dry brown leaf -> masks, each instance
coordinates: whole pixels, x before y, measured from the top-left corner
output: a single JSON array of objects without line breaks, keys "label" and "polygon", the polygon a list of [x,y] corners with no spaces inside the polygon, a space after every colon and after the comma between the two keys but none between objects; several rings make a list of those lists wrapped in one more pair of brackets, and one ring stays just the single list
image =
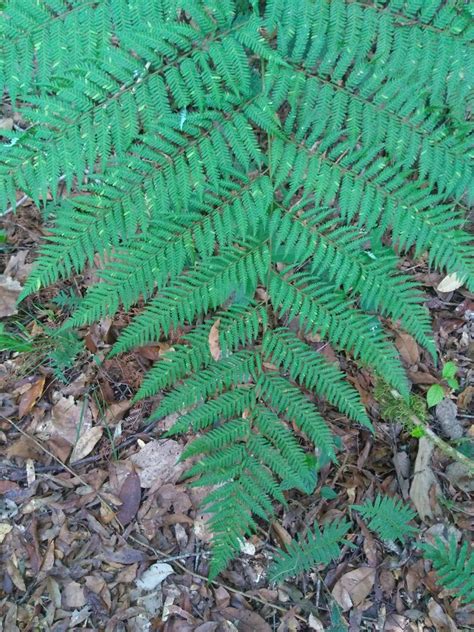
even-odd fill
[{"label": "dry brown leaf", "polygon": [[105,419],[108,424],[116,423],[121,420],[131,407],[131,400],[124,400],[117,402],[113,403],[108,406],[105,415]]},{"label": "dry brown leaf", "polygon": [[30,412],[33,408],[41,396],[42,395],[45,383],[45,376],[39,377],[21,397],[19,405],[19,417],[20,419]]},{"label": "dry brown leaf", "polygon": [[217,319],[212,326],[209,333],[209,347],[211,355],[215,361],[220,360],[221,356],[221,351],[219,337],[219,333],[220,319]]},{"label": "dry brown leaf", "polygon": [[0,544],[2,543],[8,533],[10,533],[13,528],[12,524],[6,523],[0,523]]},{"label": "dry brown leaf", "polygon": [[71,609],[76,608],[80,609],[86,604],[86,600],[83,587],[77,582],[73,581],[67,584],[63,589],[62,597],[63,597],[65,607]]},{"label": "dry brown leaf", "polygon": [[386,620],[384,628],[384,632],[407,632],[412,629],[409,627],[409,620],[405,617],[401,615],[395,614],[391,614]]},{"label": "dry brown leaf", "polygon": [[462,410],[468,410],[474,398],[474,386],[469,385],[459,394],[457,400],[458,408]]},{"label": "dry brown leaf", "polygon": [[9,557],[6,563],[6,570],[11,579],[13,583],[19,591],[25,592],[26,588],[24,580],[20,572],[15,563],[16,559]]},{"label": "dry brown leaf", "polygon": [[251,611],[238,608],[229,607],[220,609],[220,613],[229,621],[236,625],[239,632],[271,632],[271,626],[258,614]]},{"label": "dry brown leaf", "polygon": [[83,433],[82,433],[74,447],[70,459],[70,464],[74,463],[84,458],[91,453],[103,434],[103,427],[95,426],[88,429]]},{"label": "dry brown leaf", "polygon": [[34,266],[34,263],[26,264],[25,262],[30,250],[20,250],[11,256],[5,268],[4,274],[13,278],[21,283],[25,282],[29,276]]},{"label": "dry brown leaf", "polygon": [[420,358],[419,353],[419,349],[417,344],[414,338],[405,332],[401,332],[396,335],[395,344],[401,356],[408,366],[410,366],[418,363]]},{"label": "dry brown leaf", "polygon": [[362,604],[373,588],[375,577],[375,569],[370,567],[362,567],[347,573],[340,578],[335,585],[332,591],[332,595],[344,612],[353,607],[356,607]]},{"label": "dry brown leaf", "polygon": [[130,472],[123,483],[119,495],[119,497],[122,503],[116,517],[122,525],[126,525],[130,523],[136,515],[140,506],[141,498],[141,489],[140,478],[136,472]]},{"label": "dry brown leaf", "polygon": [[173,440],[156,440],[145,444],[139,452],[131,456],[131,460],[137,468],[140,481],[141,487],[145,488],[156,487],[158,483],[163,484],[172,481],[176,481],[181,475],[184,470],[184,464],[177,462],[183,450],[180,444]]},{"label": "dry brown leaf", "polygon": [[458,629],[453,619],[446,614],[438,603],[433,599],[431,599],[428,604],[428,613],[431,620],[437,632],[458,632]]},{"label": "dry brown leaf", "polygon": [[18,311],[16,306],[18,297],[23,288],[19,282],[3,274],[0,277],[0,318],[8,317],[16,314]]},{"label": "dry brown leaf", "polygon": [[92,426],[92,415],[89,405],[82,401],[75,401],[72,396],[66,397],[61,396],[57,402],[53,407],[50,416],[37,428],[37,435],[48,443],[48,447],[56,456],[62,460],[67,460],[70,453],[80,434],[87,432]]},{"label": "dry brown leaf", "polygon": [[421,519],[432,518],[434,514],[439,514],[441,511],[439,506],[436,502],[435,508],[431,506],[431,489],[434,486],[436,496],[440,496],[441,492],[438,482],[430,466],[430,463],[434,448],[431,442],[425,437],[421,437],[419,441],[418,451],[415,463],[412,484],[410,490],[410,496],[417,511]]},{"label": "dry brown leaf", "polygon": [[466,280],[465,277],[459,277],[455,272],[443,278],[436,288],[438,292],[448,293],[454,291],[462,286]]}]

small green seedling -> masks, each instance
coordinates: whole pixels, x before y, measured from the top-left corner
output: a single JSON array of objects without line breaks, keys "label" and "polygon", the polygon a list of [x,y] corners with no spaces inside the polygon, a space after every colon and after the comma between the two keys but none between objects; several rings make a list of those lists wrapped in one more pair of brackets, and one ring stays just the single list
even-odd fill
[{"label": "small green seedling", "polygon": [[[445,364],[442,371],[442,379],[452,391],[459,389],[459,383],[455,376],[458,370],[458,368],[454,362],[450,361]],[[427,393],[427,403],[430,408],[437,405],[439,403],[445,398],[446,394],[445,387],[441,384],[433,384],[429,389]]]}]

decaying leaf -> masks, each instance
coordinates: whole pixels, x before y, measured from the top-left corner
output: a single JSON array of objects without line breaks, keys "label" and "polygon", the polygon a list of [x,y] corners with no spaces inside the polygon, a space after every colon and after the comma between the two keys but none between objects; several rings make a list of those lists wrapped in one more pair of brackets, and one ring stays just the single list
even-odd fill
[{"label": "decaying leaf", "polygon": [[174,572],[172,566],[166,563],[157,562],[147,569],[137,581],[136,583],[138,588],[147,592],[155,589],[170,575]]},{"label": "decaying leaf", "polygon": [[79,438],[74,447],[70,458],[70,462],[73,463],[82,459],[92,452],[93,449],[103,435],[103,427],[95,426],[88,429],[78,437]]},{"label": "decaying leaf", "polygon": [[344,612],[353,607],[356,607],[362,604],[373,588],[375,577],[375,568],[369,567],[361,567],[345,574],[338,580],[333,589],[332,594],[334,598]]},{"label": "decaying leaf", "polygon": [[465,277],[460,277],[455,273],[446,276],[442,280],[438,285],[436,289],[440,292],[444,292],[445,293],[454,291],[459,288],[463,285],[465,281]]},{"label": "decaying leaf", "polygon": [[[56,404],[52,408],[50,416],[38,427],[37,434],[41,439],[48,442],[48,447],[59,459],[66,460],[71,452],[79,437],[85,434],[92,426],[92,415],[89,405],[84,401],[75,401],[73,397],[60,397]],[[77,461],[77,451],[75,457]]]},{"label": "decaying leaf", "polygon": [[395,340],[395,344],[401,356],[408,366],[414,365],[418,363],[420,358],[419,353],[419,349],[417,344],[414,338],[410,335],[404,332],[397,333]]},{"label": "decaying leaf", "polygon": [[430,599],[428,606],[428,613],[431,620],[437,632],[458,632],[458,628],[452,618],[445,613],[442,608],[434,599]]},{"label": "decaying leaf", "polygon": [[8,317],[16,314],[18,311],[16,306],[18,297],[23,288],[19,282],[3,274],[0,277],[0,318]]},{"label": "decaying leaf", "polygon": [[220,613],[229,621],[236,625],[239,632],[271,632],[271,627],[260,615],[252,611],[241,608],[228,607],[220,609]]},{"label": "decaying leaf", "polygon": [[0,543],[2,543],[7,534],[13,529],[12,525],[8,523],[0,523]]},{"label": "decaying leaf", "polygon": [[36,381],[32,383],[30,387],[21,397],[19,405],[19,417],[20,419],[30,412],[33,408],[41,396],[42,395],[45,383],[45,376],[40,376]]},{"label": "decaying leaf", "polygon": [[119,493],[119,497],[122,503],[116,517],[122,525],[126,525],[130,523],[137,513],[140,506],[141,496],[141,489],[140,478],[136,472],[130,472],[123,483]]},{"label": "decaying leaf", "polygon": [[425,437],[421,437],[419,441],[418,451],[415,463],[413,479],[410,491],[410,496],[417,511],[422,519],[433,517],[434,513],[439,513],[440,509],[437,502],[433,510],[431,501],[433,497],[432,490],[433,488],[435,497],[439,496],[441,492],[438,482],[430,466],[430,463],[434,448],[430,441]]},{"label": "decaying leaf", "polygon": [[144,445],[140,451],[136,454],[132,455],[131,459],[136,467],[140,479],[141,487],[148,488],[155,485],[160,481],[164,483],[178,480],[184,469],[184,465],[177,462],[183,450],[180,444],[173,440],[161,440],[159,441],[152,441]]},{"label": "decaying leaf", "polygon": [[219,339],[219,333],[220,319],[217,319],[212,326],[209,333],[209,347],[211,355],[214,360],[218,361],[221,357],[221,351]]}]

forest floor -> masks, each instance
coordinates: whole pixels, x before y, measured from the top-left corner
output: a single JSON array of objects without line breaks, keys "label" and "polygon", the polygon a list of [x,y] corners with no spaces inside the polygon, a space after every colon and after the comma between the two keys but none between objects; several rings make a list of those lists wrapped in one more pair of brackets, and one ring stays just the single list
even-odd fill
[{"label": "forest floor", "polygon": [[[0,353],[0,629],[10,632],[75,630],[197,632],[331,630],[375,630],[389,632],[474,630],[474,614],[438,586],[435,574],[417,548],[417,540],[439,536],[471,539],[474,518],[473,483],[460,468],[424,440],[412,436],[401,424],[384,421],[373,398],[373,378],[325,345],[312,343],[331,359],[341,363],[360,392],[374,422],[375,435],[349,422],[325,405],[324,412],[341,442],[338,465],[322,469],[315,493],[309,496],[288,492],[288,504],[272,525],[262,525],[257,534],[242,545],[241,555],[216,582],[207,583],[210,534],[198,505],[203,493],[180,482],[183,467],[176,462],[187,440],[160,440],[171,419],[147,426],[147,416],[160,397],[131,403],[145,372],[180,337],[109,360],[106,352],[128,319],[123,313],[78,332],[86,347],[70,369],[55,369],[48,351],[48,328],[56,328],[76,296],[94,280],[86,272],[71,283],[61,283],[15,307],[16,298],[30,270],[36,248],[46,232],[37,209],[29,201],[4,218],[0,286],[0,317],[6,332],[23,331],[35,341],[27,353]],[[375,496],[379,492],[401,498],[416,510],[420,535],[403,545],[390,546],[375,537],[354,514],[354,528],[338,562],[273,587],[268,583],[267,570],[275,548],[283,546],[315,521],[349,514],[350,505]],[[421,264],[410,269],[426,293],[442,362],[455,362],[460,388],[430,413],[430,425],[444,438],[474,437],[474,296],[461,287],[448,293],[437,290],[442,277]],[[429,385],[442,383],[440,370],[410,336],[391,327],[415,392],[425,399]]]}]

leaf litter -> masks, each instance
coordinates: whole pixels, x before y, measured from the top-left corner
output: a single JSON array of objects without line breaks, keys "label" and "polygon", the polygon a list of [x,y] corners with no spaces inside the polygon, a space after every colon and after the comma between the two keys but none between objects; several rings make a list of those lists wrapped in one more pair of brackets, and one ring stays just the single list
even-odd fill
[{"label": "leaf litter", "polygon": [[[415,540],[392,547],[356,523],[338,560],[325,569],[316,568],[278,587],[268,584],[267,573],[275,547],[285,546],[312,524],[348,515],[348,506],[383,493],[403,498],[417,509],[420,539],[472,533],[472,480],[422,438],[415,438],[400,424],[391,424],[380,418],[372,395],[373,378],[363,371],[357,372],[328,346],[321,350],[344,367],[373,415],[376,435],[348,423],[326,406],[325,410],[340,444],[340,469],[328,466],[321,471],[316,491],[311,497],[288,491],[288,508],[280,508],[275,522],[241,544],[244,552],[213,585],[206,581],[211,533],[199,505],[203,492],[182,483],[183,465],[178,461],[187,441],[161,438],[176,417],[149,426],[145,422],[158,398],[135,405],[131,399],[145,369],[176,344],[180,336],[137,351],[120,360],[97,365],[95,358],[104,359],[117,327],[127,325],[125,313],[80,335],[89,336],[89,355],[64,385],[57,382],[47,367],[28,367],[22,355],[2,354],[0,426],[0,540],[3,590],[0,600],[0,620],[5,630],[41,630],[99,629],[111,632],[149,630],[206,632],[329,629],[331,618],[353,630],[416,631],[473,630],[473,615],[442,591],[431,568],[421,557]],[[447,408],[457,407],[455,435],[462,441],[472,440],[474,301],[456,279],[435,279],[425,270],[418,278],[433,290],[429,305],[443,362],[454,361],[459,368],[460,392],[449,394]],[[9,281],[0,289],[0,307],[16,317],[16,297],[30,265],[26,252],[40,231],[32,204],[22,210],[30,229],[16,236],[17,250],[7,262]],[[416,392],[424,398],[430,385],[441,383],[440,371],[416,342],[393,324],[395,339]],[[215,361],[221,357],[218,319],[209,334],[209,350]],[[40,329],[51,325],[46,311],[33,326]],[[433,409],[429,422],[444,426]],[[321,488],[334,489],[336,494],[321,494]],[[307,341],[319,349],[321,342],[315,338]]]}]

